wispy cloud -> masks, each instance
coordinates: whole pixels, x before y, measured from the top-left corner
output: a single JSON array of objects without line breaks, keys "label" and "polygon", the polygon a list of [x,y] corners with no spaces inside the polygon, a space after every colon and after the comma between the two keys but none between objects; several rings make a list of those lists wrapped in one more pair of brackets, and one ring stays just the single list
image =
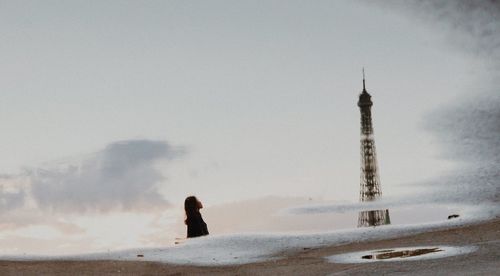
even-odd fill
[{"label": "wispy cloud", "polygon": [[81,212],[92,211],[103,212],[113,210],[136,210],[168,208],[169,204],[159,192],[158,185],[164,181],[165,177],[157,166],[160,161],[167,161],[183,156],[186,151],[182,148],[174,147],[163,141],[141,140],[129,140],[112,143],[108,145],[102,150],[82,160],[77,164],[59,164],[55,167],[30,169],[26,171],[31,183],[31,195],[39,208],[59,212]]}]

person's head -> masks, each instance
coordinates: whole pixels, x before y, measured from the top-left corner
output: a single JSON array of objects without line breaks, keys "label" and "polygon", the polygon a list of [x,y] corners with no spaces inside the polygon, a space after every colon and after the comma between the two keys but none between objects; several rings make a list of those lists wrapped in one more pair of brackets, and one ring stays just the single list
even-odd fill
[{"label": "person's head", "polygon": [[194,196],[190,196],[186,198],[184,203],[184,207],[186,214],[187,217],[189,218],[191,215],[199,212],[199,209],[203,208],[203,206],[201,202]]}]

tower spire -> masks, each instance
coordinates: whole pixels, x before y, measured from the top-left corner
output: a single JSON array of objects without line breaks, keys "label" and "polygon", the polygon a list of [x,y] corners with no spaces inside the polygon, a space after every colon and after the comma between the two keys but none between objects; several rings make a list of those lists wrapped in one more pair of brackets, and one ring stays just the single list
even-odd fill
[{"label": "tower spire", "polygon": [[362,70],[363,76],[363,91],[366,91],[365,86],[365,75],[364,66]]}]

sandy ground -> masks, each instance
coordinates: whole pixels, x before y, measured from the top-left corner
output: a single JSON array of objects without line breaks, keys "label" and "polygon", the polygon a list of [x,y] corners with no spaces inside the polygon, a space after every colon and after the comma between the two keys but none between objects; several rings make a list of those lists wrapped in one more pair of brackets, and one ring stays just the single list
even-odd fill
[{"label": "sandy ground", "polygon": [[[357,243],[312,249],[305,248],[300,252],[284,252],[278,256],[280,260],[234,266],[216,267],[203,267],[183,266],[149,262],[115,261],[0,261],[0,275],[208,275],[354,275],[499,275],[500,271],[500,217],[488,222],[452,229],[424,233],[406,237],[362,243]],[[454,246],[473,245],[477,246],[478,250],[469,254],[429,260],[384,262],[357,264],[342,264],[328,263],[324,257],[335,254],[366,250],[396,247],[417,246],[426,246],[428,245],[450,245]]]}]

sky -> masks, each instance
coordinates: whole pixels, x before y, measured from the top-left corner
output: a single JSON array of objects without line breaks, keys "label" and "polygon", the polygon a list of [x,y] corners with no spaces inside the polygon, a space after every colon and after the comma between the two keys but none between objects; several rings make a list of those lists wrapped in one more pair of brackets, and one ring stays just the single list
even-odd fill
[{"label": "sky", "polygon": [[[383,194],[391,196],[410,191],[407,185],[441,176],[463,163],[463,159],[446,157],[442,138],[450,134],[436,135],[441,125],[449,126],[441,109],[464,98],[480,96],[494,79],[498,68],[498,40],[490,41],[498,31],[498,24],[487,20],[496,15],[479,4],[468,12],[463,1],[435,4],[431,1],[400,3],[396,1],[31,1],[0,1],[0,124],[4,130],[0,138],[0,197],[1,201],[0,248],[14,245],[37,243],[51,247],[51,239],[58,239],[62,249],[77,250],[119,247],[122,239],[134,240],[126,246],[149,244],[163,240],[162,228],[182,218],[182,202],[187,195],[196,194],[208,207],[269,196],[298,197],[335,201],[357,201],[359,190],[359,112],[356,102],[362,87],[361,69],[365,67],[367,91],[373,96],[373,120]],[[111,229],[130,228],[130,232],[118,235]]]}]

